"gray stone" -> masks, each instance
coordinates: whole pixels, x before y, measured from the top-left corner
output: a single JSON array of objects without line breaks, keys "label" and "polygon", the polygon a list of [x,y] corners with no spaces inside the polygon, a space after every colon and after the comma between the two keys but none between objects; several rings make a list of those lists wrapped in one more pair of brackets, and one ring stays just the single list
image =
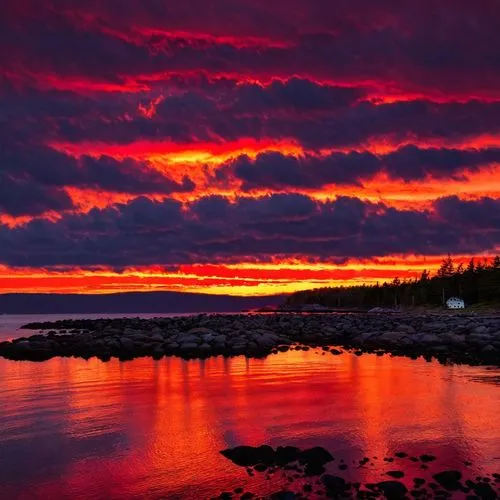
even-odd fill
[{"label": "gray stone", "polygon": [[464,344],[466,339],[465,335],[459,335],[449,332],[445,332],[441,334],[440,333],[439,337],[443,343],[451,345],[456,346]]},{"label": "gray stone", "polygon": [[485,345],[481,350],[482,353],[485,354],[494,354],[498,351],[491,345]]},{"label": "gray stone", "polygon": [[183,352],[189,352],[196,351],[198,348],[198,344],[193,342],[183,342],[179,347],[179,349]]},{"label": "gray stone", "polygon": [[189,335],[184,335],[180,336],[180,342],[184,344],[185,343],[195,343],[195,344],[199,343],[201,339],[197,336],[195,335],[191,335],[187,334]]},{"label": "gray stone", "polygon": [[408,334],[415,334],[416,332],[415,328],[413,326],[404,324],[401,324],[396,327],[396,331],[404,332]]},{"label": "gray stone", "polygon": [[488,328],[485,326],[482,325],[475,328],[474,329],[472,333],[474,334],[478,334],[480,335],[488,332]]},{"label": "gray stone", "polygon": [[130,339],[126,337],[121,337],[120,339],[120,343],[123,348],[129,350],[133,350],[135,346],[135,342]]},{"label": "gray stone", "polygon": [[428,334],[425,334],[419,335],[417,339],[415,339],[417,343],[425,345],[438,345],[442,343],[438,335],[432,334],[426,333]]},{"label": "gray stone", "polygon": [[212,346],[206,343],[199,345],[197,349],[197,350],[202,353],[207,354],[211,352],[212,352]]},{"label": "gray stone", "polygon": [[404,334],[400,332],[386,332],[379,336],[377,340],[385,344],[398,344],[404,336]]},{"label": "gray stone", "polygon": [[207,334],[216,335],[216,332],[208,328],[204,327],[197,327],[189,330],[188,330],[187,334],[190,335],[199,335],[199,336]]}]

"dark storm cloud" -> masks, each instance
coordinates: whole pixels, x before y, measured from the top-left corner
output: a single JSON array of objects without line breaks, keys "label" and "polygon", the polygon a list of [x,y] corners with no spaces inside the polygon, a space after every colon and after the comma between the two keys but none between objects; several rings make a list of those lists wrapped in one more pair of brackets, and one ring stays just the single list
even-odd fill
[{"label": "dark storm cloud", "polygon": [[66,210],[74,207],[70,199],[62,188],[71,187],[94,189],[104,192],[114,192],[136,194],[156,193],[163,194],[192,191],[196,185],[187,177],[180,184],[162,175],[141,162],[129,159],[119,161],[111,157],[103,156],[96,158],[85,156],[77,159],[47,147],[26,144],[16,146],[10,145],[0,148],[0,174],[1,178],[0,195],[0,206],[4,212],[13,215],[37,215],[49,210]]},{"label": "dark storm cloud", "polygon": [[239,86],[232,109],[233,114],[250,113],[255,115],[272,113],[278,111],[305,114],[330,113],[338,108],[353,104],[364,95],[362,89],[336,87],[317,84],[308,80],[293,78],[286,82],[276,81],[265,87],[255,84],[247,84]]},{"label": "dark storm cloud", "polygon": [[477,200],[462,200],[455,196],[439,199],[435,204],[436,212],[440,218],[449,222],[460,228],[466,228],[471,231],[485,232],[490,231],[494,234],[500,232],[500,200],[484,197]]},{"label": "dark storm cloud", "polygon": [[[163,1],[151,0],[135,4],[110,0],[91,3],[67,1],[54,3],[26,2],[24,6],[8,9],[0,29],[0,42],[5,49],[5,65],[13,71],[21,67],[32,72],[84,78],[127,86],[131,78],[146,84],[150,75],[168,72],[204,72],[211,75],[238,74],[250,77],[290,77],[296,75],[316,79],[355,82],[377,81],[391,87],[445,94],[449,92],[468,95],[496,93],[500,82],[497,48],[500,43],[499,4],[488,0],[473,3],[448,0],[441,2],[424,1],[382,2],[361,1],[334,3],[324,1],[264,3],[259,0],[234,2],[220,1],[213,4],[199,0],[179,6]],[[260,44],[248,46],[237,40],[245,36],[264,37]],[[269,39],[283,42],[284,46],[276,46]]]},{"label": "dark storm cloud", "polygon": [[[36,220],[16,229],[0,228],[0,262],[13,266],[106,265],[117,267],[153,264],[171,265],[189,262],[230,262],[249,257],[267,260],[276,256],[285,257],[301,256],[311,259],[382,256],[397,253],[429,253],[485,251],[500,243],[500,228],[497,223],[500,201],[491,199],[463,202],[449,197],[436,202],[436,213],[401,210],[346,197],[330,202],[316,202],[303,195],[288,195],[282,194],[259,199],[239,198],[233,203],[221,197],[211,197],[200,200],[183,210],[182,205],[174,201],[154,202],[141,197],[127,204],[104,209],[93,209],[88,214],[66,215],[56,222]],[[490,223],[475,224],[482,218]]]},{"label": "dark storm cloud", "polygon": [[500,162],[500,149],[470,150],[442,149],[423,149],[413,146],[406,146],[392,153],[380,156],[366,152],[335,153],[324,156],[305,155],[301,157],[287,156],[277,152],[260,153],[254,160],[244,155],[222,166],[214,175],[214,182],[225,182],[229,179],[235,178],[242,181],[242,191],[250,191],[254,189],[270,189],[278,191],[290,189],[319,189],[330,184],[345,185],[359,184],[363,180],[369,179],[382,172],[387,173],[390,178],[411,181],[423,180],[427,177],[464,179],[465,170],[472,171],[496,162]]},{"label": "dark storm cloud", "polygon": [[[190,178],[178,183],[137,160],[99,156],[99,147],[128,145],[143,141],[192,145],[199,142],[221,145],[244,138],[295,141],[310,153],[298,158],[275,153],[259,154],[255,160],[242,156],[226,164],[214,174],[214,181],[241,180],[243,191],[261,188],[277,191],[323,188],[327,184],[354,184],[382,172],[395,179],[417,181],[427,177],[460,179],[465,172],[499,160],[498,149],[460,151],[451,148],[485,134],[495,138],[500,132],[500,60],[500,9],[497,2],[433,1],[303,0],[192,0],[188,2],[96,0],[24,0],[3,5],[0,24],[0,211],[14,216],[61,212],[60,221],[35,220],[14,229],[0,226],[0,261],[10,265],[129,265],[192,262],[237,261],[247,257],[269,259],[276,255],[321,259],[409,253],[480,252],[499,244],[498,201],[489,198],[465,202],[455,198],[441,199],[430,212],[403,211],[349,197],[321,203],[303,195],[282,193],[259,199],[237,197],[234,203],[219,197],[202,198],[184,207],[172,199],[159,203],[141,197],[129,203],[76,215],[66,187],[139,194],[187,192],[196,189]],[[369,141],[387,144],[414,143],[385,156],[359,152],[314,155],[323,148],[363,150]],[[98,155],[74,158],[47,147],[76,142],[85,154],[87,146]],[[400,103],[373,98],[398,94]]]},{"label": "dark storm cloud", "polygon": [[2,213],[14,216],[36,216],[48,211],[64,211],[74,208],[72,201],[65,191],[57,187],[40,185],[29,179],[17,178],[12,178],[5,172],[0,169],[0,216]]},{"label": "dark storm cloud", "polygon": [[90,142],[128,144],[139,140],[166,141],[178,143],[235,141],[242,137],[296,140],[307,149],[340,148],[360,147],[369,140],[380,138],[395,142],[423,142],[430,141],[459,143],[477,135],[500,133],[500,103],[489,103],[477,101],[438,104],[421,100],[379,105],[358,101],[359,93],[351,89],[323,86],[297,80],[285,83],[276,83],[266,87],[242,85],[228,89],[225,83],[209,85],[182,91],[165,97],[157,106],[151,117],[145,117],[139,110],[139,105],[148,105],[147,96],[120,98],[106,94],[91,99],[75,96],[76,103],[72,105],[68,93],[54,93],[45,97],[43,93],[29,94],[25,101],[22,94],[0,98],[0,128],[4,136],[19,140],[78,142]]}]

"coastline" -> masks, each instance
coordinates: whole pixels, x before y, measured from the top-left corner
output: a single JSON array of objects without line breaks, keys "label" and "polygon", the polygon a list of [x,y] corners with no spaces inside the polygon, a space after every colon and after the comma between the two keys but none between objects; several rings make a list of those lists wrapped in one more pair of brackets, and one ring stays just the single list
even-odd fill
[{"label": "coastline", "polygon": [[500,366],[500,315],[476,315],[468,313],[399,313],[395,314],[366,313],[304,314],[205,314],[177,317],[100,319],[90,320],[64,320],[23,325],[25,329],[40,330],[36,334],[0,343],[0,356],[13,360],[44,361],[58,356],[88,358],[96,357],[105,362],[113,357],[124,361],[145,356],[160,359],[166,356],[178,356],[185,359],[243,355],[248,357],[259,358],[292,349],[301,350],[320,348],[334,355],[342,354],[342,350],[351,350],[358,355],[367,352],[380,354],[387,353],[415,358],[435,359],[443,363],[453,363]]}]

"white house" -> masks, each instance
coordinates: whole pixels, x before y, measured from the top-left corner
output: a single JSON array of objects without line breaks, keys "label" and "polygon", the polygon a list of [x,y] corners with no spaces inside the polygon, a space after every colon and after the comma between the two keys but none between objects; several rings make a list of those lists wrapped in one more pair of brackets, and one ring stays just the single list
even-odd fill
[{"label": "white house", "polygon": [[465,304],[464,300],[456,297],[451,297],[446,301],[446,305],[448,309],[463,309],[465,308]]}]

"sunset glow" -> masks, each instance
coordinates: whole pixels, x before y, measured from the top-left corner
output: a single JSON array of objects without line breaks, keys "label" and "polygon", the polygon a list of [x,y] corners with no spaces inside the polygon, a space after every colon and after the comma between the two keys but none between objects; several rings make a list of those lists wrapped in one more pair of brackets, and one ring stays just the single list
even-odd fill
[{"label": "sunset glow", "polygon": [[[241,0],[236,8],[207,8],[201,0],[195,0],[187,11],[177,5],[152,8],[149,2],[129,2],[117,10],[111,2],[29,2],[7,6],[0,24],[5,35],[0,84],[2,145],[0,155],[0,292],[108,293],[122,291],[163,290],[242,295],[278,294],[325,286],[347,286],[416,278],[425,269],[435,271],[448,252],[460,261],[495,254],[500,244],[500,72],[491,50],[499,36],[491,11],[460,2],[460,8],[427,9],[433,14],[417,16],[405,2],[393,9],[371,2],[315,7],[315,2]],[[206,10],[206,18],[191,14]]]}]

